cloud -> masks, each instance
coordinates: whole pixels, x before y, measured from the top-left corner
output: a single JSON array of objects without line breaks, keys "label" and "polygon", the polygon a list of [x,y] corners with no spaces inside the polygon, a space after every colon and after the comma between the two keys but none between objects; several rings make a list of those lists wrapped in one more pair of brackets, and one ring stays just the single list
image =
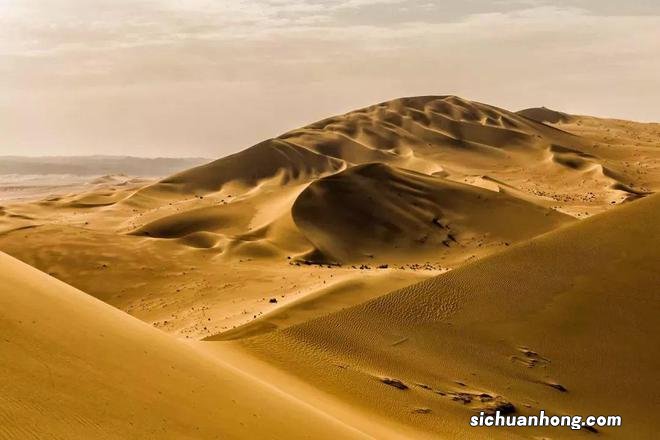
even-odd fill
[{"label": "cloud", "polygon": [[[544,50],[542,62],[561,63],[567,68],[575,67],[579,57],[592,55],[594,63],[615,58],[622,60],[638,57],[653,64],[652,53],[658,49],[660,22],[656,15],[618,17],[595,15],[583,8],[548,6],[541,1],[513,2],[518,8],[467,14],[451,22],[444,22],[443,9],[431,2],[421,3],[428,9],[397,23],[367,21],[348,25],[333,15],[340,10],[369,8],[377,5],[381,8],[405,6],[411,9],[411,3],[398,0],[349,0],[330,2],[303,0],[222,1],[176,0],[129,2],[123,0],[101,1],[92,9],[85,1],[80,8],[57,8],[56,14],[27,0],[13,19],[6,19],[0,51],[5,73],[15,86],[30,86],[37,79],[49,76],[42,84],[90,85],[139,81],[140,71],[145,81],[218,80],[241,77],[251,80],[282,80],[277,74],[296,76],[296,64],[303,69],[324,69],[307,76],[313,79],[351,71],[355,74],[374,74],[385,65],[395,74],[406,68],[395,66],[401,59],[418,66],[418,59],[452,60],[461,57],[459,48],[480,55],[473,62],[501,57],[502,64],[518,65],[529,54]],[[374,67],[352,68],[361,60],[372,60]],[[62,2],[46,1],[52,8]]]},{"label": "cloud", "polygon": [[[118,136],[113,142],[129,145],[170,145],[174,152],[187,137],[204,155],[223,138],[235,149],[312,119],[392,97],[415,94],[452,93],[512,108],[544,104],[574,111],[646,119],[660,119],[656,103],[660,98],[660,18],[644,0],[628,2],[615,11],[608,1],[480,0],[457,2],[386,0],[95,0],[0,0],[0,128],[7,143],[42,146],[47,138],[58,144],[101,147],[111,141],[98,141],[100,134]],[[238,118],[239,110],[215,117],[190,119],[197,111],[214,115],[224,108],[256,107],[253,119],[259,123],[250,129]],[[161,102],[176,103],[167,112],[151,108]],[[133,125],[137,119],[150,130],[142,131]]]}]

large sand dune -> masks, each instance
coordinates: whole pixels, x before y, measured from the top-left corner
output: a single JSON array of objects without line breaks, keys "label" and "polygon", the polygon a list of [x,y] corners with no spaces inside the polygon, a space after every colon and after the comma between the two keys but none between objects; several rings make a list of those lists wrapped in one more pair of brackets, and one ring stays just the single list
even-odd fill
[{"label": "large sand dune", "polygon": [[503,408],[509,402],[518,414],[532,414],[542,409],[554,414],[621,414],[623,427],[603,429],[604,435],[614,438],[653,438],[656,428],[652,402],[660,393],[655,375],[660,357],[651,347],[660,332],[658,290],[660,286],[660,196],[654,196],[620,209],[544,235],[477,262],[332,315],[242,342],[245,347],[259,356],[277,364],[325,390],[382,416],[405,422],[446,438],[510,438],[543,434],[553,438],[585,435],[566,428],[472,431],[466,427],[473,411]]},{"label": "large sand dune", "polygon": [[[153,195],[171,191],[202,195],[234,186],[247,185],[248,189],[257,184],[266,184],[273,180],[280,184],[310,181],[355,165],[376,162],[429,174],[439,174],[458,180],[471,179],[485,175],[502,180],[531,194],[542,192],[547,196],[565,194],[576,189],[567,183],[556,185],[565,173],[575,180],[571,185],[587,185],[598,192],[600,197],[616,198],[616,194],[607,189],[606,182],[612,183],[612,177],[568,172],[563,165],[552,160],[557,147],[578,157],[589,156],[595,163],[615,169],[624,180],[634,180],[635,176],[618,169],[620,164],[611,162],[608,151],[602,158],[590,139],[574,135],[529,118],[529,110],[518,114],[495,107],[450,96],[436,96],[397,99],[317,122],[266,141],[236,154],[176,175],[141,191]],[[554,202],[572,212],[580,206],[582,201],[563,197]]]},{"label": "large sand dune", "polygon": [[507,245],[513,242],[540,234],[570,222],[572,217],[514,197],[510,195],[378,163],[352,167],[345,171],[313,182],[298,197],[293,206],[293,219],[306,237],[316,245],[317,258],[340,262],[361,261],[367,257],[379,263],[448,258],[456,251],[462,254],[494,243]]},{"label": "large sand dune", "polygon": [[[338,283],[361,283],[364,272],[383,270],[393,275],[391,289],[462,265],[557,227],[608,210],[660,189],[660,152],[656,144],[660,134],[656,124],[641,124],[571,115],[550,121],[546,117],[559,113],[546,109],[514,112],[452,96],[401,98],[336,116],[291,131],[230,156],[185,171],[155,183],[105,180],[78,191],[29,203],[5,202],[0,210],[0,249],[160,328],[184,337],[205,338],[286,309],[288,314],[306,296],[316,297]],[[365,295],[342,295],[342,301],[317,298],[313,303],[318,315],[361,302]],[[369,297],[385,294],[386,283],[376,282]],[[308,266],[309,263],[339,263],[343,267]],[[379,277],[365,277],[367,284]],[[311,316],[306,309],[300,316]]]}]

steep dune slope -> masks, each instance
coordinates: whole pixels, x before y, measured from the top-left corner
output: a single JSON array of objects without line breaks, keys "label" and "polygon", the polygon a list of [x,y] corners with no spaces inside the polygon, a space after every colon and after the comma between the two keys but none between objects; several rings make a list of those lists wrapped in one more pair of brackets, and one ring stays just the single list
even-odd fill
[{"label": "steep dune slope", "polygon": [[367,438],[361,434],[264,382],[162,333],[4,254],[0,254],[0,356],[3,360],[0,367],[0,439],[53,438],[84,439],[177,438],[203,439],[274,438]]},{"label": "steep dune slope", "polygon": [[537,414],[541,408],[551,414],[622,415],[623,425],[617,428],[597,428],[609,438],[654,438],[656,427],[652,401],[660,394],[656,377],[660,359],[656,350],[648,349],[660,331],[658,290],[660,286],[660,196],[655,195],[555,231],[453,271],[324,318],[241,342],[242,346],[255,355],[267,359],[328,392],[373,412],[448,438],[508,438],[582,438],[586,432],[562,428],[467,428],[473,411],[502,409],[520,414]]},{"label": "steep dune slope", "polygon": [[421,261],[425,258],[444,259],[457,253],[478,252],[481,247],[508,245],[512,242],[532,237],[572,221],[572,217],[530,203],[505,194],[393,167],[378,163],[352,167],[346,171],[315,181],[297,198],[292,208],[294,221],[309,240],[317,246],[317,258],[341,262],[361,261],[371,259],[377,264],[415,260]]}]

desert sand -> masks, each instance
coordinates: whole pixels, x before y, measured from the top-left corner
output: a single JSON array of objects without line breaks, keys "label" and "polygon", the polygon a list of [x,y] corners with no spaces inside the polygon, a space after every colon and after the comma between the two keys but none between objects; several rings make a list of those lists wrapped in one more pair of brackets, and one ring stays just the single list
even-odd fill
[{"label": "desert sand", "polygon": [[[554,438],[553,430],[515,428],[507,432],[466,432],[465,423],[472,412],[512,403],[518,413],[537,413],[541,408],[554,414],[621,414],[625,426],[602,431],[616,438],[653,438],[656,428],[652,406],[643,396],[657,396],[659,389],[654,379],[660,356],[648,345],[657,339],[659,306],[657,295],[660,278],[660,197],[654,196],[560,230],[554,231],[453,271],[337,313],[243,342],[247,349],[330,392],[365,407],[446,438],[472,438],[479,434],[489,438],[531,437],[542,434]],[[408,387],[405,391],[382,382],[389,377]],[[560,437],[585,435],[566,431]]]},{"label": "desert sand", "polygon": [[284,393],[257,377],[253,377],[191,346],[176,340],[128,315],[4,254],[0,254],[0,280],[2,315],[2,376],[11,380],[3,380],[0,400],[3,409],[0,436],[11,439],[42,438],[252,438],[366,438],[363,434],[316,410],[308,404]]},{"label": "desert sand", "polygon": [[3,391],[8,409],[0,433],[8,437],[125,438],[578,438],[586,432],[558,428],[477,429],[467,426],[474,411],[502,408],[524,415],[542,409],[559,414],[622,414],[622,428],[603,428],[599,435],[615,438],[652,438],[655,402],[660,391],[655,380],[660,278],[659,231],[660,125],[567,114],[543,108],[515,112],[449,95],[396,99],[314,123],[264,141],[246,150],[159,180],[104,179],[24,200],[0,200],[0,252],[1,293],[2,357],[16,361],[3,365],[3,376],[13,378]]}]

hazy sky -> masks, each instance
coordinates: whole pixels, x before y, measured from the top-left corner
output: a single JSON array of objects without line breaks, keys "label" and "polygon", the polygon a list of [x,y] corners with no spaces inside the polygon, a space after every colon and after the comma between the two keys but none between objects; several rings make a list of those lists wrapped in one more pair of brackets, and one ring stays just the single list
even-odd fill
[{"label": "hazy sky", "polygon": [[147,156],[194,156],[218,157],[318,119],[396,97],[415,95],[453,94],[514,110],[542,105],[572,112],[660,122],[660,0],[472,0],[450,1],[370,0],[0,0],[0,154],[127,154]]}]

